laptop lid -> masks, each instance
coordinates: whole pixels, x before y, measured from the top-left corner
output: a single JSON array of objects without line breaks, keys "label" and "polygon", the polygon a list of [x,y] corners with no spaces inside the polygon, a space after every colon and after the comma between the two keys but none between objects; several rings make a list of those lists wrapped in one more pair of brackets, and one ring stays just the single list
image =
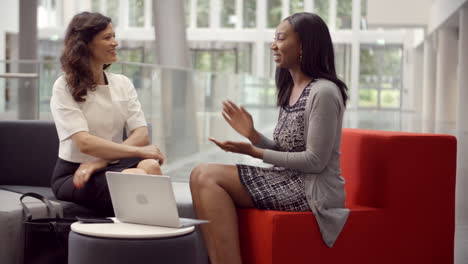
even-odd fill
[{"label": "laptop lid", "polygon": [[158,175],[141,175],[107,171],[106,175],[115,215],[118,220],[123,222],[141,224],[154,225],[172,227],[180,227],[179,217],[176,202],[170,177]]}]

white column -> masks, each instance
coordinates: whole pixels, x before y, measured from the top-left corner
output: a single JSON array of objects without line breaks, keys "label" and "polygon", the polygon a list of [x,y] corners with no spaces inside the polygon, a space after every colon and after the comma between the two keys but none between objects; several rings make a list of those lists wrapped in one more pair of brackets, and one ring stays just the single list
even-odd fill
[{"label": "white column", "polygon": [[310,12],[312,13],[314,8],[314,4],[313,0],[304,0],[304,12]]},{"label": "white column", "polygon": [[468,112],[468,105],[466,101],[468,98],[468,9],[466,8],[460,11],[458,53],[459,58],[458,71],[458,77],[457,104],[456,111],[457,115],[456,122],[456,128],[458,141],[457,178],[457,208],[457,224],[468,225],[468,192],[465,190],[468,190],[468,120],[467,116]]},{"label": "white column", "polygon": [[457,50],[458,46],[457,41],[457,37],[455,29],[449,28],[443,28],[439,30],[438,39],[437,57],[436,84],[436,100],[435,125],[437,133],[455,134],[456,109],[457,71]]},{"label": "white column", "polygon": [[237,21],[235,28],[241,30],[243,27],[243,0],[236,0],[236,4],[235,13]]},{"label": "white column", "polygon": [[[265,42],[259,39],[254,42],[254,62],[255,68],[253,75],[262,77],[266,75],[265,70],[265,50],[264,46]],[[267,0],[257,0],[256,19],[257,30],[263,32],[266,28],[266,18]]]},{"label": "white column", "polygon": [[163,1],[165,0],[153,0],[153,18],[155,22],[156,50],[157,63],[165,66],[180,67],[185,68],[190,66],[188,52],[188,46],[186,36],[186,32],[184,8],[183,0]]},{"label": "white column", "polygon": [[220,19],[221,7],[222,5],[221,0],[210,0],[210,9],[209,7],[210,23],[209,28],[212,29],[217,29],[219,28],[221,23]]},{"label": "white column", "polygon": [[435,42],[435,37],[433,36],[425,40],[424,45],[423,72],[423,81],[422,85],[423,89],[422,112],[422,128],[423,132],[432,133],[435,131],[435,126],[434,122],[435,118],[435,99],[436,89],[435,91],[436,83],[435,85],[436,77],[436,55],[434,46]]},{"label": "white column", "polygon": [[329,0],[329,21],[325,21],[329,23],[328,24],[330,31],[336,31],[336,24],[337,6],[337,0]]},{"label": "white column", "polygon": [[191,0],[190,3],[190,28],[196,28],[197,14],[197,0]]},{"label": "white column", "polygon": [[[155,75],[160,73],[160,97],[156,98],[158,86],[153,88],[153,96],[152,113],[165,113],[159,119],[154,115],[152,123],[158,125],[153,127],[153,138],[157,138],[168,139],[156,143],[164,149],[167,158],[169,162],[176,157],[192,154],[197,150],[196,143],[192,139],[197,137],[196,132],[196,110],[193,103],[195,96],[193,89],[192,77],[192,73],[181,69],[190,67],[190,62],[186,37],[186,32],[183,0],[174,0],[170,1],[162,0],[153,0],[153,14],[156,44],[156,63],[162,65],[158,71],[154,71]],[[172,144],[177,140],[179,144]]]},{"label": "white column", "polygon": [[[37,7],[38,3],[37,0],[19,0],[19,60],[38,60],[37,48],[38,44],[37,19]],[[18,81],[19,85],[18,94],[18,119],[38,119],[39,115],[39,101],[38,80],[23,80]],[[20,73],[38,73],[35,65],[20,64]]]},{"label": "white column", "polygon": [[422,107],[423,101],[422,103],[423,85],[422,81],[423,79],[423,68],[420,66],[423,65],[424,57],[424,49],[422,45],[414,49],[413,58],[413,65],[412,63],[413,71],[413,76],[411,86],[409,89],[410,91],[409,96],[413,106],[412,108],[413,114],[411,131],[420,132],[421,130]]},{"label": "white column", "polygon": [[281,20],[282,20],[290,15],[290,11],[289,7],[290,5],[290,1],[288,0],[282,0],[282,11]]}]

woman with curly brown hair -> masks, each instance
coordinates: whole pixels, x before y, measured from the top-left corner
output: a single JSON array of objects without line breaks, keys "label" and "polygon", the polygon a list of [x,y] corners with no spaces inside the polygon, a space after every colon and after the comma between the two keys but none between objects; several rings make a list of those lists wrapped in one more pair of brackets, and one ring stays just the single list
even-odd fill
[{"label": "woman with curly brown hair", "polygon": [[[105,175],[105,171],[120,171],[139,174],[161,174],[160,166],[164,160],[164,156],[156,146],[149,144],[149,136],[146,122],[134,86],[128,78],[122,75],[109,73],[104,71],[112,63],[116,61],[116,49],[118,45],[110,18],[97,13],[83,12],[74,16],[68,27],[65,38],[65,47],[61,59],[64,75],[58,78],[53,87],[51,102],[51,110],[56,126],[60,142],[59,153],[52,179],[52,190],[58,199],[71,201],[95,210],[99,214],[107,216],[113,215],[113,209]],[[123,129],[126,129],[127,139],[123,140]]]}]

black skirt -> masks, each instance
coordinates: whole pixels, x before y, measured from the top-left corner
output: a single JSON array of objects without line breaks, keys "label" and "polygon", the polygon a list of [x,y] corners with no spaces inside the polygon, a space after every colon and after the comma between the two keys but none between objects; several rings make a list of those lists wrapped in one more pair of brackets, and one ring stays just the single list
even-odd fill
[{"label": "black skirt", "polygon": [[116,163],[95,171],[85,185],[80,189],[76,188],[73,183],[74,174],[80,165],[80,163],[74,163],[58,158],[53,173],[51,185],[54,194],[58,199],[73,202],[91,209],[96,212],[96,214],[104,216],[114,216],[114,212],[106,179],[105,174],[106,171],[115,171],[119,172],[129,168],[135,168],[142,159],[138,158],[133,158],[123,159]]}]

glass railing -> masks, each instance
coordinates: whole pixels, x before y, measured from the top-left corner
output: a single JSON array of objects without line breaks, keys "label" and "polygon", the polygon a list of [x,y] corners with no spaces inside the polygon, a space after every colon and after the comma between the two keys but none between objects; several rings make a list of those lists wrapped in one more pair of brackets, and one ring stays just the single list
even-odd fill
[{"label": "glass railing", "polygon": [[[206,139],[211,136],[221,140],[243,140],[226,122],[221,114],[223,100],[229,99],[244,106],[253,116],[256,128],[271,138],[278,115],[278,110],[275,105],[276,95],[274,80],[245,75],[203,72],[193,70],[162,67],[150,64],[120,62],[112,65],[108,71],[125,75],[131,79],[135,87],[147,119],[152,125],[152,141],[160,147],[167,157],[167,162],[164,168],[165,172],[179,180],[187,181],[192,168],[200,162],[243,163],[262,165],[261,161],[242,155],[223,152]],[[416,125],[421,123],[418,115],[411,112],[394,111],[358,110],[348,109],[345,115],[344,127],[403,131],[420,131]],[[62,73],[59,62],[55,61],[42,61],[38,62],[28,61],[0,61],[0,74],[6,72],[17,72],[23,65],[34,65],[39,76],[35,81],[35,87],[39,87],[37,95],[37,119],[52,120],[49,103],[54,82]],[[0,90],[1,94],[0,99],[0,119],[18,119],[18,110],[22,105],[31,103],[20,96],[23,83],[15,79],[0,78]]]}]

